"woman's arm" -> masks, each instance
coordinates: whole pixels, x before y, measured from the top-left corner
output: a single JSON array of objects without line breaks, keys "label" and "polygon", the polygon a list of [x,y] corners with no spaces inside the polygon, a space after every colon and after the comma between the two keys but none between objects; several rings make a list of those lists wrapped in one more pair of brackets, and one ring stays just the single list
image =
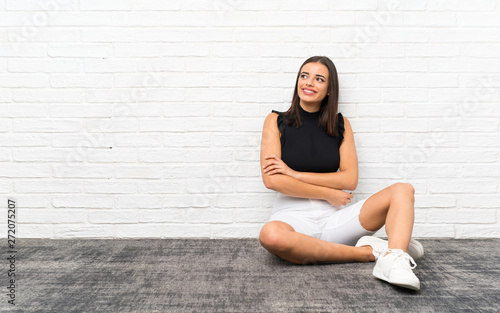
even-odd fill
[{"label": "woman's arm", "polygon": [[343,141],[339,149],[340,157],[339,172],[323,173],[298,172],[291,169],[283,162],[279,154],[268,155],[267,159],[270,166],[265,170],[271,174],[280,173],[289,176],[303,182],[319,186],[337,189],[352,190],[356,189],[358,181],[358,164],[354,138],[351,126],[348,120],[344,116],[344,126],[345,128]]},{"label": "woman's arm", "polygon": [[261,152],[260,156],[262,177],[264,183],[266,187],[286,195],[303,198],[324,199],[336,206],[343,205],[350,202],[352,195],[339,190],[305,182],[284,174],[264,172],[269,162],[265,156],[275,155],[281,159],[281,153],[280,134],[277,125],[277,113],[269,114],[264,123],[261,142]]}]

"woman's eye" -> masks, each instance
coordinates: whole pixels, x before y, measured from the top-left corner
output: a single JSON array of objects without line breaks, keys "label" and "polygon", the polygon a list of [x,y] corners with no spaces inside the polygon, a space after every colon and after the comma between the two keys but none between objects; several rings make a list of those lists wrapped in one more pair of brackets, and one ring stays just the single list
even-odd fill
[{"label": "woman's eye", "polygon": [[299,77],[304,78],[308,77],[306,76],[308,75],[303,74]]},{"label": "woman's eye", "polygon": [[321,82],[324,82],[324,79],[320,78],[317,79]]}]

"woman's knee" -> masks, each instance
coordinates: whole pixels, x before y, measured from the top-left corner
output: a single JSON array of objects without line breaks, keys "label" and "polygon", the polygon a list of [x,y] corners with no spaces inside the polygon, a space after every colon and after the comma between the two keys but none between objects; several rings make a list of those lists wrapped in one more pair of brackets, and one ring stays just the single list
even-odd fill
[{"label": "woman's knee", "polygon": [[287,228],[288,225],[281,225],[285,223],[271,221],[264,225],[260,232],[259,239],[262,246],[271,252],[276,252],[285,251],[290,248],[290,242],[287,237],[286,233],[293,231]]},{"label": "woman's knee", "polygon": [[414,198],[415,190],[413,186],[409,183],[396,183],[391,186],[393,188],[395,196],[396,195],[405,195],[413,199]]}]

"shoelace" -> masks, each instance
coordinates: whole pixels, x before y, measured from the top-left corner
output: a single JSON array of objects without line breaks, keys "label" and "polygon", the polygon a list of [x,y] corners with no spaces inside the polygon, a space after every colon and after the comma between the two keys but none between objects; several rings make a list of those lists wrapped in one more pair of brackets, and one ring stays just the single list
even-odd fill
[{"label": "shoelace", "polygon": [[407,253],[402,250],[398,249],[387,249],[389,250],[385,253],[394,253],[395,255],[395,262],[402,262],[403,265],[408,264],[409,264],[411,269],[417,268],[416,267],[417,265],[413,258]]}]

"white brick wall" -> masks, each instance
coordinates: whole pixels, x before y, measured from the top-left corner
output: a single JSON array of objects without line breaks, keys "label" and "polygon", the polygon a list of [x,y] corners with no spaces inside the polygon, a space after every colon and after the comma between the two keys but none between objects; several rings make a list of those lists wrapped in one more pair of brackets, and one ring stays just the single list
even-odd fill
[{"label": "white brick wall", "polygon": [[[265,189],[260,179],[258,151],[263,120],[272,109],[284,110],[289,106],[296,72],[307,56],[328,55],[336,64],[340,80],[340,111],[351,120],[355,133],[360,165],[360,183],[354,195],[360,200],[397,181],[411,182],[416,190],[416,223],[413,234],[420,237],[500,237],[500,44],[500,0],[471,1],[391,0],[252,1],[248,0],[54,0],[40,1],[0,0],[0,190],[1,206],[7,208],[7,198],[18,201],[18,236],[59,238],[72,237],[255,237],[269,215],[275,193]],[[6,216],[0,217],[0,232],[6,233]]]}]

